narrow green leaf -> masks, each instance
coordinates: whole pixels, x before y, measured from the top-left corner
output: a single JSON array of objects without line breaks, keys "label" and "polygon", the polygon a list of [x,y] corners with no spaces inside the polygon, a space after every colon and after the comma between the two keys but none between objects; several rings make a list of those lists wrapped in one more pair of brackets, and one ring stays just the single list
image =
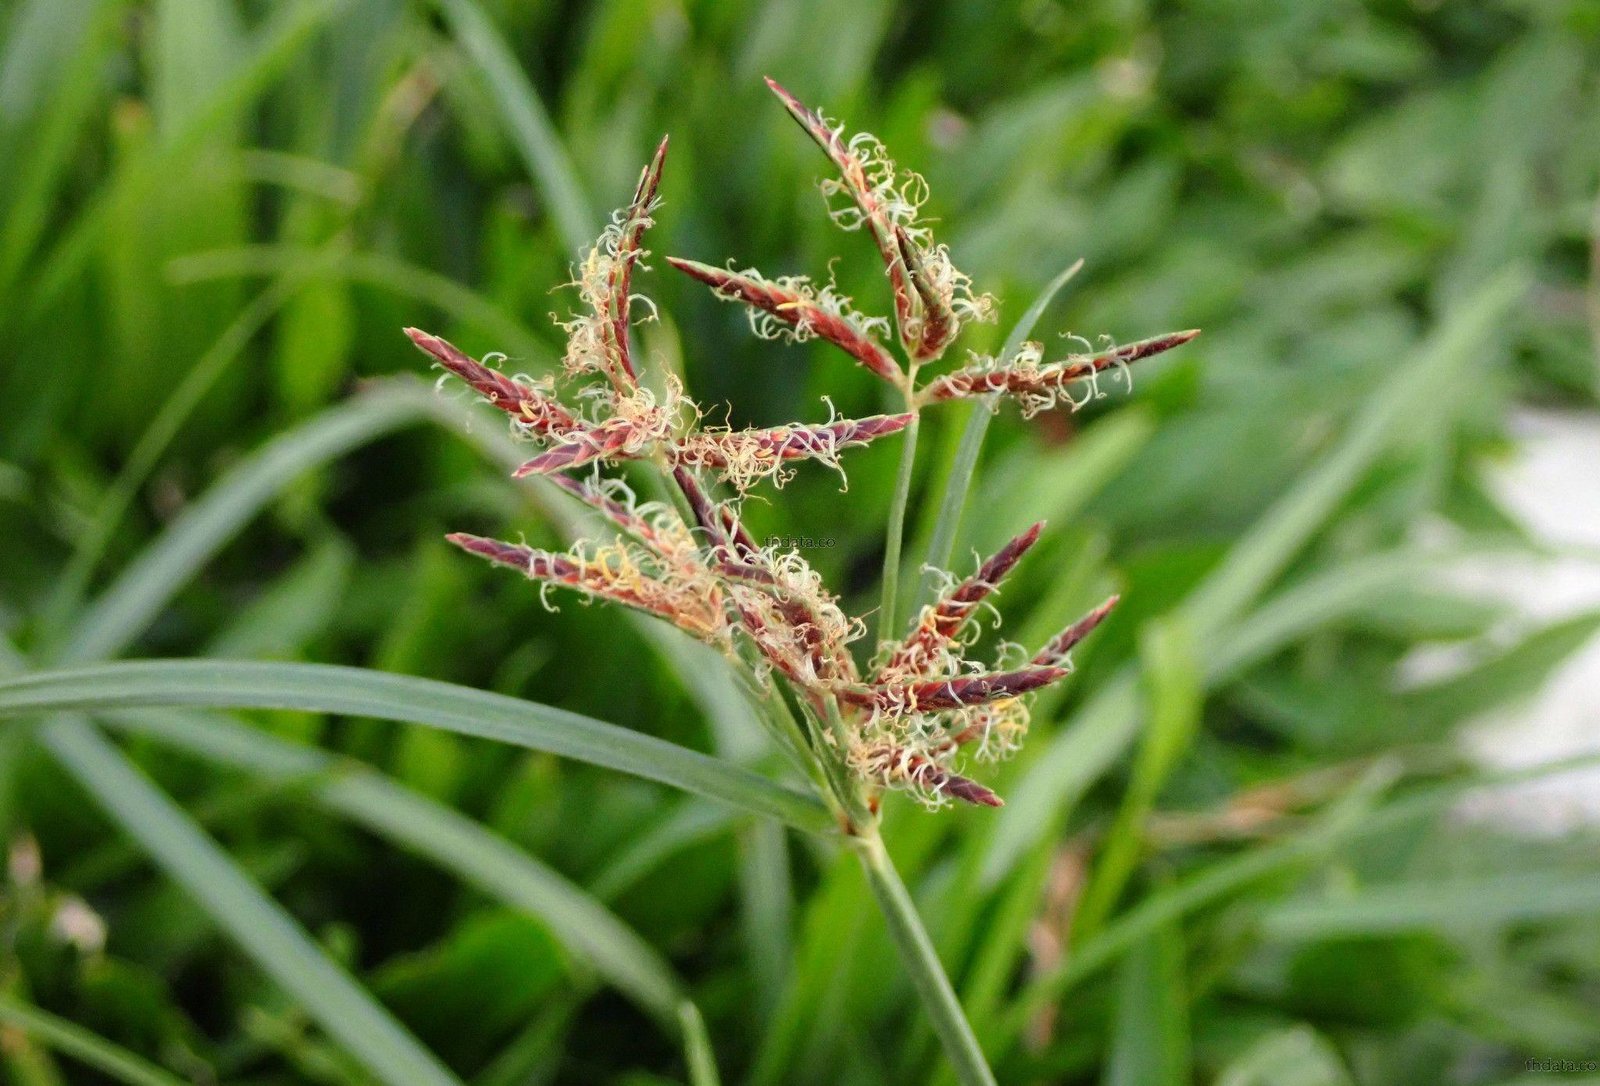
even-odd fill
[{"label": "narrow green leaf", "polygon": [[174,171],[218,127],[226,123],[276,79],[342,5],[336,0],[305,0],[278,8],[269,23],[258,32],[258,40],[246,61],[234,71],[225,86],[207,98],[203,108],[186,118],[181,128],[164,136],[160,149],[118,170],[110,184],[100,187],[90,205],[74,219],[49,254],[38,261],[38,269],[32,280],[35,286],[26,309],[26,323],[30,323],[59,298],[63,290],[81,273],[98,245],[102,243],[118,209],[128,206],[135,196]]},{"label": "narrow green leaf", "polygon": [[792,958],[793,889],[787,840],[782,825],[763,821],[749,824],[739,833],[741,916],[746,953],[750,962],[759,1008],[763,1014],[769,1014],[776,1008],[784,978]]},{"label": "narrow green leaf", "polygon": [[1267,906],[1259,916],[1262,933],[1272,939],[1308,939],[1382,935],[1418,930],[1492,929],[1530,921],[1600,913],[1600,875],[1562,871],[1529,871],[1491,877],[1383,885],[1360,889],[1348,897],[1334,897],[1324,900],[1290,900]]},{"label": "narrow green leaf", "polygon": [[1514,645],[1460,673],[1429,685],[1408,691],[1400,699],[1403,714],[1416,721],[1419,735],[1434,736],[1450,725],[1536,695],[1551,674],[1574,653],[1592,641],[1600,629],[1600,612],[1589,612],[1555,622],[1528,635]]},{"label": "narrow green leaf", "polygon": [[1268,1034],[1222,1070],[1216,1081],[1218,1086],[1352,1086],[1354,1081],[1340,1059],[1337,1050],[1329,1040],[1308,1026],[1297,1026]]},{"label": "narrow green leaf", "polygon": [[231,470],[138,557],[75,623],[73,636],[59,657],[70,662],[99,659],[122,652],[166,605],[173,592],[196,574],[197,570],[294,477],[304,471],[425,416],[427,400],[417,387],[395,385],[376,389],[333,408],[277,438]]},{"label": "narrow green leaf", "polygon": [[[1525,292],[1525,277],[1519,272],[1499,277],[1449,314],[1412,363],[1369,399],[1352,427],[1324,458],[1300,478],[1234,546],[1220,566],[1180,605],[1198,640],[1225,652],[1231,626],[1333,513],[1397,437],[1430,409],[1492,341],[1506,313]],[[1120,671],[1033,760],[1001,810],[983,873],[984,884],[993,885],[1033,841],[1053,833],[1080,792],[1121,755],[1136,732],[1139,720],[1132,671]]]},{"label": "narrow green leaf", "polygon": [[[293,276],[303,282],[331,279],[365,285],[432,306],[496,339],[497,348],[518,358],[522,366],[533,369],[552,366],[556,358],[548,340],[490,298],[432,270],[385,253],[345,251],[342,247],[317,248],[280,244],[261,244],[207,251],[174,259],[166,268],[175,282],[188,283],[251,276]],[[397,350],[405,344],[396,336]]]},{"label": "narrow green leaf", "polygon": [[75,717],[56,717],[42,730],[41,739],[66,770],[136,839],[262,970],[283,987],[329,1035],[338,1040],[379,1079],[394,1086],[459,1086],[459,1080],[309,938],[290,916],[245,875],[224,851],[88,723]]},{"label": "narrow green leaf", "polygon": [[[979,456],[996,402],[996,397],[989,396],[969,405],[962,435],[950,467],[929,542],[925,566],[940,570],[948,568]],[[1030,336],[1037,321],[1062,288],[1081,270],[1084,262],[1080,259],[1063,270],[1036,297],[1009,333],[1000,354],[1001,359],[1012,356]],[[924,579],[917,603],[926,602],[933,590],[933,580]]]},{"label": "narrow green leaf", "polygon": [[74,1058],[129,1086],[184,1086],[183,1081],[162,1068],[74,1023],[26,1003],[8,994],[0,993],[0,1021],[46,1045]]},{"label": "narrow green leaf", "polygon": [[92,516],[91,527],[78,544],[46,606],[46,626],[52,630],[64,625],[81,601],[85,588],[142,486],[170,444],[220,376],[296,290],[299,282],[286,277],[268,287],[240,312],[190,370],[168,398],[136,444]]},{"label": "narrow green leaf", "polygon": [[1202,673],[1198,650],[1188,629],[1180,619],[1171,619],[1148,626],[1141,642],[1148,696],[1150,725],[1144,733],[1128,785],[1112,825],[1102,841],[1085,894],[1073,918],[1073,938],[1081,940],[1096,931],[1118,903],[1144,846],[1143,828],[1163,786],[1184,751],[1188,749],[1199,720],[1202,697]]},{"label": "narrow green leaf", "polygon": [[1258,881],[1286,871],[1300,869],[1351,840],[1376,836],[1449,811],[1467,794],[1489,788],[1510,785],[1600,765],[1600,755],[1589,755],[1501,773],[1474,775],[1421,789],[1377,807],[1373,800],[1393,783],[1393,767],[1379,762],[1305,832],[1273,844],[1249,850],[1207,866],[1150,895],[1075,950],[1064,965],[1036,979],[1010,1010],[1001,1032],[1014,1037],[1029,1015],[1097,972],[1168,923],[1213,904]]},{"label": "narrow green leaf", "polygon": [[634,731],[552,707],[437,681],[332,665],[205,660],[113,662],[0,680],[0,714],[15,715],[51,709],[111,710],[145,706],[293,709],[406,722],[540,750],[667,784],[820,834],[832,830],[831,818],[818,800],[770,781],[757,773]]},{"label": "narrow green leaf", "polygon": [[738,824],[741,816],[736,812],[720,804],[709,805],[694,799],[686,799],[670,814],[658,817],[653,823],[631,839],[590,882],[591,892],[602,901],[613,901],[669,857],[682,849],[722,834]]},{"label": "narrow green leaf", "polygon": [[107,724],[141,734],[216,763],[281,780],[314,778],[308,794],[331,810],[428,859],[508,905],[541,917],[562,942],[591,964],[606,981],[628,995],[669,1028],[677,1030],[684,987],[665,960],[634,931],[582,889],[503,838],[447,806],[427,798],[358,763],[341,760],[312,747],[285,741],[223,718],[171,712],[113,712],[100,717]]},{"label": "narrow green leaf", "polygon": [[597,221],[586,200],[575,171],[544,106],[507,44],[480,8],[470,0],[435,0],[461,47],[480,70],[509,127],[514,144],[549,204],[564,246],[572,256],[593,246],[597,232]]},{"label": "narrow green leaf", "polygon": [[1167,924],[1151,938],[1144,940],[1124,959],[1118,980],[1117,1001],[1108,1066],[1104,1081],[1107,1086],[1185,1086],[1190,1082],[1189,1029],[1184,949],[1180,928]]}]

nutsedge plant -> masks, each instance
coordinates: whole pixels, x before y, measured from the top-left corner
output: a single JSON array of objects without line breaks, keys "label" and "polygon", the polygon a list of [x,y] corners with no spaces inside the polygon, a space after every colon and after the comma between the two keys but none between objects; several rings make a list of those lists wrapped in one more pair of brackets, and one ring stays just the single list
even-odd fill
[{"label": "nutsedge plant", "polygon": [[[1014,400],[1026,416],[1057,405],[1077,409],[1101,394],[1100,375],[1183,344],[1197,333],[1186,331],[1046,360],[1042,344],[1028,341],[1002,358],[970,354],[966,364],[924,379],[970,322],[993,320],[994,300],[974,288],[919,216],[928,192],[920,176],[899,168],[870,134],[850,136],[769,79],[773,92],[830,160],[837,175],[820,182],[830,217],[841,229],[869,234],[881,258],[890,293],[889,316],[865,316],[832,285],[669,257],[667,263],[747,310],[755,335],[794,343],[823,339],[895,389],[904,407],[898,413],[744,430],[708,426],[703,412],[670,374],[648,385],[628,337],[631,324],[655,311],[635,290],[668,146],[663,139],[628,205],[620,209],[574,273],[577,306],[560,324],[568,336],[560,380],[509,376],[426,331],[406,330],[416,346],[510,418],[515,434],[539,448],[514,474],[545,478],[610,524],[609,534],[559,553],[460,532],[448,537],[458,547],[538,581],[542,591],[566,590],[629,607],[669,623],[721,652],[761,695],[758,715],[779,747],[812,781],[846,836],[861,844],[879,898],[957,1069],[967,1081],[993,1081],[876,835],[881,799],[886,790],[905,791],[932,808],[954,801],[994,807],[1003,801],[965,767],[1014,752],[1028,730],[1028,694],[1071,674],[1070,652],[1108,615],[1114,597],[1030,652],[1006,646],[996,662],[970,658],[978,618],[1004,579],[1040,537],[1042,524],[1029,526],[967,576],[944,575],[945,588],[902,629],[895,623],[900,547],[920,413],[952,399]],[[903,432],[905,445],[888,532],[875,649],[863,664],[852,647],[867,635],[865,617],[849,615],[798,550],[757,543],[741,519],[742,500],[759,483],[782,487],[803,460],[841,471],[845,451]],[[640,461],[660,473],[672,501],[642,502],[606,467]]]}]

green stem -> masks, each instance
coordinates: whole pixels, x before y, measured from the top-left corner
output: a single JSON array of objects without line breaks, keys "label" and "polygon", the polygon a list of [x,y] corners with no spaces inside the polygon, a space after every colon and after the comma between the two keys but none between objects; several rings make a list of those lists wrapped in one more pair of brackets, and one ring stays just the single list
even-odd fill
[{"label": "green stem", "polygon": [[[877,625],[879,642],[894,638],[899,628],[896,621],[897,597],[905,519],[913,474],[920,417],[917,413],[906,428],[898,475],[889,517],[882,581],[882,592]],[[916,411],[915,404],[908,409]]]},{"label": "green stem", "polygon": [[875,832],[856,840],[857,851],[866,875],[902,961],[962,1086],[996,1086],[996,1081],[919,916],[909,893]]}]

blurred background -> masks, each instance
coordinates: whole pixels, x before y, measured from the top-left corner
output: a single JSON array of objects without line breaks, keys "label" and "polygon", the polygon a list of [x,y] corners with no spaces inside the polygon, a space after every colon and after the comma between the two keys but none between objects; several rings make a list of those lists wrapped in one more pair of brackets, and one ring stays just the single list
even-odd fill
[{"label": "blurred background", "polygon": [[[996,417],[958,552],[963,563],[1042,517],[1048,533],[1000,601],[1009,637],[1031,645],[1114,590],[1124,597],[1063,693],[1040,699],[1025,753],[977,774],[1010,801],[1002,812],[891,807],[885,831],[1002,1081],[1051,1083],[1496,1084],[1549,1081],[1541,1061],[1572,1062],[1562,1081],[1600,1081],[1600,864],[1595,777],[1527,769],[1600,751],[1600,417],[1597,412],[1600,5],[1591,0],[816,2],[405,0],[6,0],[0,15],[0,615],[6,670],[47,665],[129,584],[162,586],[152,622],[125,630],[126,654],[341,662],[497,690],[756,762],[764,749],[636,625],[480,567],[441,541],[452,528],[557,541],[539,507],[483,449],[502,427],[434,378],[399,329],[415,324],[534,374],[560,357],[553,293],[665,132],[672,137],[653,252],[836,279],[868,313],[887,305],[869,242],[831,227],[815,185],[827,165],[761,84],[769,74],[927,176],[941,240],[1003,310],[962,345],[991,352],[1049,279],[1080,256],[1088,263],[1037,325],[1039,339],[1206,330],[1079,413]],[[317,801],[319,774],[354,761],[492,831],[608,908],[665,956],[704,1015],[725,1082],[849,1084],[939,1082],[941,1061],[851,858],[650,785],[504,746],[373,721],[262,711],[216,722],[341,759],[288,777],[118,724],[106,734],[455,1075],[478,1084],[684,1082],[685,1058],[670,1026],[602,980],[550,925]],[[10,862],[0,905],[0,1066],[18,1084],[113,1082],[38,1022],[75,1025],[190,1082],[363,1082],[369,1072],[257,966],[243,940],[126,834],[109,785],[88,789],[18,721],[0,737],[0,829]],[[883,410],[875,380],[822,348],[756,341],[742,315],[656,262],[635,281],[661,314],[638,331],[643,351],[740,426]],[[808,557],[859,612],[871,608],[897,449],[889,440],[848,458],[849,487],[819,468],[749,506],[756,534],[830,537]],[[217,553],[152,552],[210,496],[263,507]],[[909,552],[921,555],[962,415],[926,417]],[[347,415],[398,375],[409,410]],[[284,445],[327,424],[346,427],[314,453]]]}]

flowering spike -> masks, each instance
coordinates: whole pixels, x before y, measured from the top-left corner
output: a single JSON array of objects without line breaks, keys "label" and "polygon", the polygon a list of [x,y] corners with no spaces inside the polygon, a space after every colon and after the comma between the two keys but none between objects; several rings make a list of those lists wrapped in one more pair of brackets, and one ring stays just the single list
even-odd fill
[{"label": "flowering spike", "polygon": [[687,534],[687,527],[673,514],[653,520],[623,501],[617,499],[602,484],[557,472],[547,476],[549,481],[603,515],[615,525],[647,546],[657,555],[664,556],[678,548],[681,537]]},{"label": "flowering spike", "polygon": [[740,301],[782,323],[781,331],[752,318],[752,328],[766,339],[782,334],[799,343],[816,336],[836,345],[876,375],[899,387],[905,378],[899,366],[871,334],[868,322],[848,311],[848,301],[827,288],[819,292],[803,279],[767,280],[750,271],[737,272],[686,259],[669,257],[666,263],[711,287],[719,298]]},{"label": "flowering spike", "polygon": [[953,676],[922,682],[882,684],[869,687],[841,688],[838,692],[841,699],[856,705],[871,706],[887,711],[933,712],[980,705],[1000,699],[1013,697],[1052,683],[1070,674],[1070,669],[1056,666],[1030,666],[1011,671],[974,675]]},{"label": "flowering spike", "polygon": [[518,467],[513,473],[513,478],[523,478],[533,475],[544,475],[581,466],[599,460],[632,459],[639,457],[641,436],[635,427],[620,419],[611,419],[602,425],[568,435],[575,438],[552,448]]},{"label": "flowering spike", "polygon": [[875,140],[865,143],[868,153],[863,154],[859,146],[864,137],[845,142],[841,128],[833,128],[820,113],[806,106],[773,79],[767,78],[766,83],[795,119],[820,147],[840,172],[841,181],[824,185],[825,196],[840,191],[847,192],[859,210],[858,220],[835,215],[835,221],[849,229],[865,223],[877,245],[891,285],[902,340],[906,342],[914,317],[913,296],[895,237],[895,217],[885,201],[885,194],[894,183],[896,171]]},{"label": "flowering spike", "polygon": [[[804,458],[838,468],[841,451],[909,427],[914,412],[738,431],[702,426],[703,416],[671,374],[653,385],[641,381],[628,345],[634,273],[656,208],[667,143],[663,139],[633,193],[574,271],[580,302],[560,324],[569,336],[563,371],[579,386],[569,408],[555,397],[556,381],[507,377],[435,336],[407,328],[413,343],[511,417],[520,435],[539,439],[540,449],[515,475],[542,475],[608,520],[615,530],[559,553],[462,533],[448,537],[458,547],[552,587],[615,602],[668,621],[727,655],[757,686],[780,678],[806,716],[807,735],[789,745],[849,819],[875,815],[881,788],[903,788],[933,807],[950,800],[999,807],[1000,797],[960,772],[963,758],[993,759],[1015,751],[1029,724],[1028,694],[1071,673],[1067,654],[1108,614],[1115,598],[1063,631],[1026,665],[988,671],[965,656],[976,611],[1039,538],[1041,525],[1029,527],[919,613],[917,627],[866,680],[850,648],[866,631],[863,619],[848,615],[798,548],[774,539],[759,547],[743,523],[739,501],[716,502],[698,471],[713,471],[742,491],[762,478],[782,484]],[[992,309],[917,218],[927,190],[918,176],[898,169],[874,136],[848,136],[769,79],[770,86],[839,170],[820,185],[836,225],[871,232],[894,291],[895,334],[905,357],[892,355],[890,320],[860,316],[833,286],[674,259],[673,266],[747,308],[756,335],[797,341],[824,338],[903,393],[912,412],[936,401],[993,393],[1011,393],[1031,412],[1072,397],[1071,385],[1083,381],[1092,399],[1099,373],[1177,346],[1195,335],[1183,332],[1097,353],[1091,347],[1046,366],[1035,342],[1003,361],[984,359],[917,389],[912,378],[922,364],[941,357],[967,321],[987,319]],[[671,474],[687,508],[637,502],[622,480],[564,474],[583,465],[634,460]],[[848,770],[848,778],[821,764],[824,757]]]},{"label": "flowering spike", "polygon": [[494,563],[527,572],[531,567],[536,553],[534,549],[525,545],[512,544],[486,537],[459,532],[446,535],[446,540],[466,551],[484,558]]},{"label": "flowering spike", "polygon": [[1093,610],[1066,628],[1046,645],[1031,661],[1034,666],[1059,666],[1066,660],[1070,651],[1104,621],[1119,602],[1121,596],[1113,595]]},{"label": "flowering spike", "polygon": [[1040,365],[1038,344],[1030,344],[1016,356],[1000,364],[992,362],[973,366],[937,378],[921,391],[923,402],[935,402],[957,398],[995,393],[1010,395],[1022,401],[1028,413],[1053,406],[1064,397],[1071,400],[1066,386],[1086,379],[1115,366],[1124,366],[1180,346],[1195,338],[1200,330],[1194,329],[1150,338],[1090,355],[1070,356],[1065,361]]},{"label": "flowering spike", "polygon": [[448,371],[461,379],[493,405],[511,416],[534,433],[543,436],[555,430],[569,429],[577,425],[571,413],[544,391],[504,375],[472,358],[447,341],[415,328],[407,328],[403,331],[414,343]]},{"label": "flowering spike", "polygon": [[880,671],[880,676],[904,673],[927,673],[930,664],[940,663],[940,651],[951,643],[981,602],[996,589],[1003,579],[1038,539],[1044,522],[1038,522],[1011,540],[983,564],[974,575],[962,582],[936,602],[923,608],[916,627],[901,644]]},{"label": "flowering spike", "polygon": [[651,215],[657,204],[657,192],[670,138],[664,136],[651,161],[643,170],[632,202],[623,214],[616,249],[616,257],[611,269],[610,307],[612,314],[612,337],[620,368],[633,381],[637,382],[637,372],[631,358],[629,339],[631,300],[631,279],[634,266],[645,254],[641,246],[644,232],[653,222]]},{"label": "flowering spike", "polygon": [[907,748],[892,744],[882,744],[864,749],[852,760],[859,771],[886,786],[906,787],[936,803],[947,796],[977,805],[1003,807],[1003,800],[992,791],[974,781],[950,771],[932,759]]},{"label": "flowering spike", "polygon": [[723,625],[720,590],[697,584],[674,583],[659,579],[639,564],[636,553],[619,544],[604,547],[591,555],[560,554],[464,533],[446,535],[447,541],[493,562],[519,571],[529,578],[628,606],[667,620],[702,640],[715,641]]},{"label": "flowering spike", "polygon": [[676,441],[673,457],[681,464],[717,470],[740,491],[762,478],[771,478],[780,486],[790,477],[782,468],[786,462],[802,459],[816,459],[837,469],[839,452],[906,428],[914,417],[910,412],[814,425],[798,425],[760,430],[732,431],[703,430]]},{"label": "flowering spike", "polygon": [[914,356],[921,362],[939,357],[959,329],[959,318],[954,309],[951,299],[944,296],[935,278],[935,271],[905,229],[895,226],[895,239],[910,281],[920,300],[922,308],[922,317],[918,327],[917,343],[912,349]]}]

